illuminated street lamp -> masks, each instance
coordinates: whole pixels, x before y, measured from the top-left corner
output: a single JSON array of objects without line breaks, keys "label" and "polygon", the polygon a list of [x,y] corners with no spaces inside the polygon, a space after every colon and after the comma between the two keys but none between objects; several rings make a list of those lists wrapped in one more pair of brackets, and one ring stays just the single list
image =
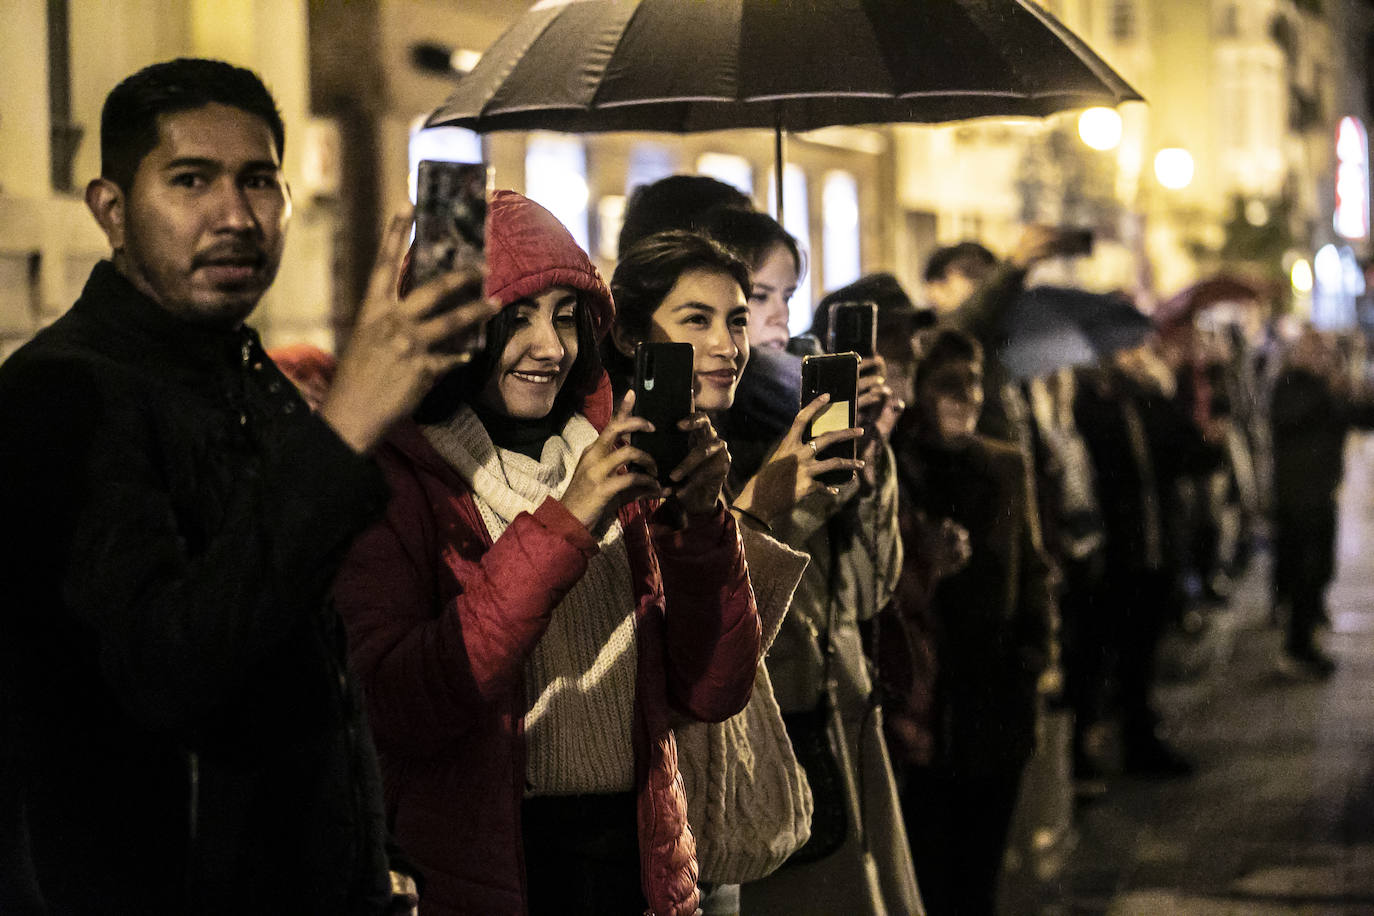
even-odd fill
[{"label": "illuminated street lamp", "polygon": [[1300,294],[1307,294],[1312,291],[1314,280],[1312,266],[1305,258],[1299,258],[1293,264],[1290,271],[1290,280],[1293,290]]},{"label": "illuminated street lamp", "polygon": [[1122,118],[1115,109],[1103,107],[1093,107],[1082,112],[1078,121],[1079,136],[1086,145],[1095,150],[1106,151],[1116,148],[1121,141],[1123,132]]},{"label": "illuminated street lamp", "polygon": [[1166,148],[1160,150],[1156,155],[1154,162],[1155,175],[1161,186],[1171,190],[1179,190],[1188,186],[1194,176],[1194,159],[1187,150],[1180,148]]}]

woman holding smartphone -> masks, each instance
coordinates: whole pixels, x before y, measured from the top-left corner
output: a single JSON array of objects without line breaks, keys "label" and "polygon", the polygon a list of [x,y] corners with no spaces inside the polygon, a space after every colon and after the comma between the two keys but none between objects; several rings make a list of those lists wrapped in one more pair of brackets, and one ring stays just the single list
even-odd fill
[{"label": "woman holding smartphone", "polygon": [[485,351],[436,386],[410,427],[400,430],[377,455],[394,492],[385,519],[355,545],[336,585],[336,598],[348,627],[352,662],[363,680],[387,790],[387,822],[426,878],[421,913],[693,913],[697,906],[695,851],[680,790],[671,717],[715,722],[740,711],[748,697],[759,650],[759,623],[734,520],[720,499],[729,456],[707,421],[691,424],[692,447],[666,500],[650,457],[624,441],[649,425],[631,415],[632,397],[615,408],[596,351],[615,314],[608,290],[583,251],[550,213],[519,195],[502,191],[489,202],[486,289],[504,308],[488,327]]},{"label": "woman holding smartphone", "polygon": [[[768,214],[723,208],[700,219],[701,230],[744,258],[753,271],[750,330],[761,326],[773,347],[757,367],[742,380],[737,406],[719,425],[736,459],[731,479],[738,492],[732,504],[769,525],[775,537],[811,558],[794,596],[792,610],[768,652],[767,665],[782,712],[804,714],[817,708],[826,671],[824,637],[828,627],[833,697],[844,733],[839,760],[850,832],[840,849],[818,861],[790,866],[743,888],[742,913],[837,912],[869,914],[920,912],[920,898],[878,709],[871,704],[873,682],[859,627],[890,602],[901,572],[902,554],[894,462],[887,440],[903,406],[886,384],[884,360],[877,356],[861,361],[856,407],[863,438],[858,441],[863,466],[848,486],[788,488],[787,460],[805,460],[807,411],[794,417],[798,396],[778,396],[799,383],[801,361],[780,350],[776,327],[786,322],[788,301],[804,275],[805,262],[796,241]],[[757,432],[786,428],[781,438]],[[817,439],[821,451],[831,442]]]}]

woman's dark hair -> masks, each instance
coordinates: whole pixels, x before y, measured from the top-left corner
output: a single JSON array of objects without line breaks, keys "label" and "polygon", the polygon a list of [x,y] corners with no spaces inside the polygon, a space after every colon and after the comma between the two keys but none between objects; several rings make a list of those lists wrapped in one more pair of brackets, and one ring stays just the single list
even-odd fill
[{"label": "woman's dark hair", "polygon": [[982,364],[984,357],[983,348],[972,336],[958,329],[937,327],[918,334],[916,340],[918,355],[913,384],[913,391],[919,391],[929,375],[935,368],[951,361],[966,361]]},{"label": "woman's dark hair", "polygon": [[159,117],[218,103],[239,109],[262,119],[271,132],[278,158],[282,155],[284,147],[284,125],[273,98],[259,77],[252,71],[217,60],[194,58],[179,58],[147,67],[122,80],[108,95],[102,109],[100,139],[102,176],[128,192],[140,163],[159,143]]},{"label": "woman's dark hair", "polygon": [[757,267],[775,245],[781,244],[792,256],[798,277],[805,276],[806,260],[795,238],[769,215],[753,210],[724,207],[715,209],[703,217],[700,224],[700,231],[714,239],[738,255],[753,269]]},{"label": "woman's dark hair", "polygon": [[[420,424],[433,424],[448,421],[464,403],[472,404],[492,374],[498,369],[503,352],[513,334],[517,306],[530,301],[529,297],[511,302],[487,323],[485,346],[470,362],[451,371],[438,381],[422,401],[413,418]],[[586,293],[575,289],[579,301],[576,310],[578,354],[555,400],[550,417],[559,426],[578,410],[584,398],[594,390],[599,380],[602,367],[598,350],[595,326],[584,300]]]},{"label": "woman's dark hair", "polygon": [[[751,286],[749,267],[734,253],[714,240],[696,232],[669,231],[655,234],[643,239],[624,252],[611,279],[610,286],[616,309],[615,323],[632,339],[642,340],[647,337],[653,314],[684,273],[698,268],[728,274],[748,297]],[[618,350],[610,334],[603,343],[602,361],[618,389],[633,374],[632,359]]]},{"label": "woman's dark hair", "polygon": [[666,177],[649,184],[637,186],[628,199],[616,250],[622,256],[639,241],[659,232],[675,230],[696,230],[705,214],[718,208],[752,209],[752,200],[734,186],[708,176],[681,174]]}]

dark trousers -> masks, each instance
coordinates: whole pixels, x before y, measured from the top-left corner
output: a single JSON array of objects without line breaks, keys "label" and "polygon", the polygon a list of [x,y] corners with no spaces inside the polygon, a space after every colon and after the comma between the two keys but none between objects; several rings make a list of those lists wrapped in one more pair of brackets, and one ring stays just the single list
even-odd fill
[{"label": "dark trousers", "polygon": [[1288,601],[1290,609],[1286,647],[1290,653],[1301,654],[1312,651],[1315,630],[1325,616],[1325,592],[1334,572],[1335,542],[1337,527],[1336,509],[1334,503],[1322,506],[1287,509],[1280,508],[1275,514],[1274,592]]},{"label": "dark trousers", "polygon": [[1081,755],[1087,731],[1101,719],[1104,712],[1107,678],[1112,657],[1111,622],[1118,610],[1107,601],[1101,574],[1082,564],[1064,563],[1064,584],[1060,597],[1061,631],[1065,680],[1064,699],[1074,714],[1074,750]]},{"label": "dark trousers", "polygon": [[1122,726],[1123,745],[1128,756],[1135,750],[1148,749],[1154,742],[1158,717],[1153,708],[1152,695],[1158,650],[1167,622],[1177,616],[1180,600],[1172,577],[1167,570],[1118,569],[1109,569],[1106,612],[1116,623],[1111,629]]},{"label": "dark trousers", "polygon": [[641,887],[635,799],[633,792],[603,795],[543,796],[526,798],[522,807],[522,828],[529,916],[584,914],[588,916],[640,916],[648,909]]},{"label": "dark trousers", "polygon": [[955,774],[929,767],[907,766],[902,797],[903,814],[921,894],[928,916],[993,916],[996,912],[996,892],[1012,818],[1016,806],[1023,766],[1008,763],[1004,768],[984,774]]}]

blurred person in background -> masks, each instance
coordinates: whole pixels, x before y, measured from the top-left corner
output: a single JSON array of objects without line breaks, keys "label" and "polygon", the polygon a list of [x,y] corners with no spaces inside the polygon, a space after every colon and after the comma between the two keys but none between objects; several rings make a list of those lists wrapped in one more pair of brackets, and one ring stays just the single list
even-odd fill
[{"label": "blurred person in background", "polygon": [[1119,693],[1123,762],[1127,773],[1146,776],[1182,776],[1191,772],[1192,764],[1161,739],[1152,697],[1157,649],[1169,622],[1181,619],[1183,599],[1168,516],[1168,494],[1180,475],[1206,473],[1214,460],[1196,427],[1173,399],[1174,374],[1146,344],[1132,351],[1121,351],[1099,366],[1077,370],[1074,419],[1092,459],[1105,534],[1105,588],[1103,612],[1111,619],[1112,663]]},{"label": "blurred person in background", "polygon": [[1073,772],[1082,793],[1099,795],[1106,787],[1092,748],[1094,733],[1104,714],[1111,639],[1109,622],[1112,612],[1105,593],[1105,533],[1092,460],[1073,416],[1076,391],[1074,370],[1066,367],[1028,384],[1029,401],[1046,468],[1038,480],[1045,548],[1059,572],[1057,589],[1064,682],[1062,699],[1073,714]]},{"label": "blurred person in background", "polygon": [[410,424],[398,428],[378,455],[393,493],[384,521],[360,537],[344,565],[334,589],[381,752],[389,822],[426,877],[425,913],[654,913],[689,916],[698,909],[696,853],[679,779],[673,724],[676,720],[721,721],[742,710],[754,684],[761,632],[735,521],[720,498],[730,456],[702,412],[682,421],[692,446],[666,491],[658,485],[652,458],[624,441],[650,424],[631,415],[632,395],[615,408],[597,348],[615,318],[610,292],[584,252],[552,214],[519,194],[498,190],[489,205],[486,285],[503,309],[488,327],[485,350],[435,385]]},{"label": "blurred person in background", "polygon": [[1019,445],[1029,460],[1032,450],[1025,399],[998,355],[1007,340],[1007,316],[1025,290],[1027,276],[1034,267],[1051,257],[1081,253],[1072,246],[1077,233],[1033,223],[1025,228],[1009,256],[1002,261],[980,243],[968,241],[938,249],[928,258],[923,275],[925,296],[943,323],[969,334],[983,349],[985,356],[985,396],[979,433]]},{"label": "blurred person in background", "polygon": [[984,391],[981,347],[963,331],[936,328],[922,334],[914,380],[915,405],[902,416],[894,436],[904,529],[939,524],[942,536],[925,536],[932,548],[906,560],[899,595],[915,606],[902,606],[921,681],[901,685],[903,726],[893,744],[902,750],[906,825],[925,903],[930,914],[995,914],[996,889],[1024,768],[1035,748],[1038,711],[1038,680],[1049,659],[1054,600],[1050,567],[1036,536],[1036,510],[1023,457],[1014,446],[975,433]]},{"label": "blurred person in background", "polygon": [[1289,348],[1273,389],[1269,415],[1271,429],[1274,544],[1273,590],[1288,606],[1284,661],[1287,670],[1325,678],[1335,671],[1335,663],[1318,644],[1315,632],[1327,616],[1325,593],[1334,573],[1338,490],[1343,476],[1345,439],[1352,428],[1374,429],[1374,399],[1367,390],[1352,390],[1349,373],[1333,343],[1309,326]]}]

